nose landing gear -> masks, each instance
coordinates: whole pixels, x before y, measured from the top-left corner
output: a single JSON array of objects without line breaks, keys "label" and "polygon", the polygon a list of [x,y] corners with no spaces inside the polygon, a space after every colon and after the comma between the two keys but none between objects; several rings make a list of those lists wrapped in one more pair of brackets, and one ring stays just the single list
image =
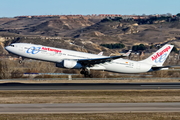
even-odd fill
[{"label": "nose landing gear", "polygon": [[19,64],[22,64],[24,59],[20,56],[19,59]]}]

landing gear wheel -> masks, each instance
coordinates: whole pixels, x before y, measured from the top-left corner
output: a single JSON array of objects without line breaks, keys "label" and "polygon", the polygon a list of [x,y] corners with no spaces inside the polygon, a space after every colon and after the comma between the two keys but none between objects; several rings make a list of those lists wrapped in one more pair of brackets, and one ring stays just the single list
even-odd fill
[{"label": "landing gear wheel", "polygon": [[22,60],[19,60],[19,64],[22,64]]},{"label": "landing gear wheel", "polygon": [[84,74],[86,72],[82,70],[81,72],[80,70],[80,74]]},{"label": "landing gear wheel", "polygon": [[93,78],[93,75],[91,74],[88,75],[90,76],[88,77]]},{"label": "landing gear wheel", "polygon": [[23,63],[23,59],[20,55],[19,60],[19,64],[22,64]]},{"label": "landing gear wheel", "polygon": [[91,73],[90,75],[90,70],[86,69],[82,69],[80,73],[84,75],[85,78],[89,77],[92,78],[93,77]]}]

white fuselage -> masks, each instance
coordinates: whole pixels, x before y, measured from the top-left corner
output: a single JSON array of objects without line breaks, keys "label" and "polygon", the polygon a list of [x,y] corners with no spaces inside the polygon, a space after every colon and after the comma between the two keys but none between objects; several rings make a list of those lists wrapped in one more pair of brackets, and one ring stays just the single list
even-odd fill
[{"label": "white fuselage", "polygon": [[[102,56],[94,54],[87,53],[69,50],[56,48],[52,47],[45,46],[32,44],[23,43],[19,43],[17,44],[13,44],[13,48],[12,46],[7,46],[6,49],[7,50],[12,53],[16,54],[16,55],[28,58],[35,59],[52,62],[56,63],[60,63],[61,62],[64,60],[74,60],[85,59],[98,58],[109,57],[107,56]],[[134,61],[120,58],[118,59],[112,60],[112,61],[94,65],[93,67],[90,67],[90,69],[101,70],[116,72],[121,73],[139,73],[151,71],[152,64],[149,64],[138,61]]]}]

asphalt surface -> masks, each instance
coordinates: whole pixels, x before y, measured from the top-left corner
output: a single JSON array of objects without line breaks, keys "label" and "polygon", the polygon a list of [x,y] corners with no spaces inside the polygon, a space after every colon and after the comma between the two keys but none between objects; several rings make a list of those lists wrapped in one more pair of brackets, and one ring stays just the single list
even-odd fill
[{"label": "asphalt surface", "polygon": [[180,112],[180,103],[63,103],[59,104],[0,104],[0,114],[11,113],[100,113],[123,112]]},{"label": "asphalt surface", "polygon": [[[34,113],[98,113],[125,112],[180,112],[180,104],[179,102],[175,103],[169,103],[171,102],[167,103],[71,103],[49,104],[0,104],[0,114],[11,113],[25,113],[29,114]],[[180,89],[180,83],[0,83],[0,90],[118,90],[122,89],[126,90],[135,89]]]},{"label": "asphalt surface", "polygon": [[122,90],[140,89],[138,90],[145,89],[180,89],[180,83],[0,83],[0,90]]}]

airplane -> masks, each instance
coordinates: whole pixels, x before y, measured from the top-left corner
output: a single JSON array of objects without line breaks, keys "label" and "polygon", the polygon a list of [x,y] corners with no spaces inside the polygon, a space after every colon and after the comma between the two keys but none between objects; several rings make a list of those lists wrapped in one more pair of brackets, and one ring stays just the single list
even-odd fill
[{"label": "airplane", "polygon": [[123,55],[127,57],[131,54],[132,50],[129,50],[127,53],[123,54]]},{"label": "airplane", "polygon": [[7,46],[4,48],[9,52],[19,56],[19,57],[40,60],[45,61],[52,62],[56,64],[56,67],[72,69],[81,69],[80,73],[84,75],[84,77],[92,77],[92,75],[89,70],[98,70],[114,72],[119,73],[142,73],[156,71],[161,70],[165,70],[175,66],[163,66],[163,64],[167,58],[174,46],[169,44],[165,45],[150,56],[149,57],[145,59],[140,61],[136,61],[125,59],[123,59],[124,55],[116,56],[106,56],[95,54],[87,53],[76,51],[58,48],[46,46],[27,43],[14,43]]},{"label": "airplane", "polygon": [[[124,57],[127,57],[131,54],[132,50],[127,51],[129,52],[123,54]],[[103,54],[103,52],[101,52],[96,55],[98,55],[102,56]]]},{"label": "airplane", "polygon": [[101,52],[96,55],[98,55],[102,56],[103,54],[103,52]]}]

